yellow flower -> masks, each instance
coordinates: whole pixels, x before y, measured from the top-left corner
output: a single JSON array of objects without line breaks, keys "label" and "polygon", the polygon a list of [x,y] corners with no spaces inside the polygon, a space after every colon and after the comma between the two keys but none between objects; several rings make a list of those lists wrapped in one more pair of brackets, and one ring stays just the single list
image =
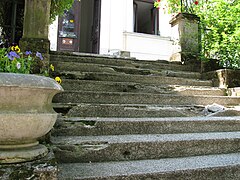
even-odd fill
[{"label": "yellow flower", "polygon": [[21,50],[20,49],[18,45],[14,46],[11,46],[11,51],[16,51],[14,52],[20,53]]},{"label": "yellow flower", "polygon": [[54,67],[51,63],[50,68],[53,72],[54,71]]},{"label": "yellow flower", "polygon": [[62,82],[61,78],[57,76],[56,78],[55,76],[55,81],[59,84],[63,83]]},{"label": "yellow flower", "polygon": [[21,51],[18,45],[16,47],[15,45],[15,50],[17,53],[21,53],[19,52]]}]

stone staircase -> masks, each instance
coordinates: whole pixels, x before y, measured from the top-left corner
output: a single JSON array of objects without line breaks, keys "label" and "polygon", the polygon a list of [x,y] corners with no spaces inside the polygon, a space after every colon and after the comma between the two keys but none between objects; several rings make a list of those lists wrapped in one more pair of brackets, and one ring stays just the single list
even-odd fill
[{"label": "stone staircase", "polygon": [[56,75],[60,75],[63,80],[62,86],[66,91],[55,96],[53,101],[55,110],[61,114],[52,132],[51,141],[54,152],[58,162],[59,170],[58,179],[114,180],[122,179],[133,180],[141,180],[160,179],[173,180],[178,179],[191,180],[196,179],[203,180],[207,179],[228,180],[240,179],[240,118],[237,108],[240,101],[239,97],[226,96],[226,90],[216,87],[212,87],[212,80],[202,80],[202,76],[197,70],[195,66],[185,65],[163,61],[140,61],[132,59],[126,59],[89,55],[51,54],[51,62],[56,68]]}]

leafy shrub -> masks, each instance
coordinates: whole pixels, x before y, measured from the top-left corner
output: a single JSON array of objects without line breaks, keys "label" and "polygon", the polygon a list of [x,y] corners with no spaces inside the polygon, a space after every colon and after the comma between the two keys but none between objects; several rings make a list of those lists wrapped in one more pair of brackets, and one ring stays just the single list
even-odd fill
[{"label": "leafy shrub", "polygon": [[222,67],[231,68],[240,68],[240,17],[239,19],[240,11],[240,3],[236,0],[202,0],[199,5],[195,10],[195,13],[200,17],[201,21],[202,47],[202,54],[204,58],[218,59]]}]

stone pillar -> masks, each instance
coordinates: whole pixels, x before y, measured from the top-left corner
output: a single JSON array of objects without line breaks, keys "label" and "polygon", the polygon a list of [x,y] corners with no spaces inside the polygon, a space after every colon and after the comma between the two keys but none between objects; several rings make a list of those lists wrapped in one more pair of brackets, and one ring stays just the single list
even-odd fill
[{"label": "stone pillar", "polygon": [[184,64],[193,64],[197,63],[200,69],[200,63],[198,59],[200,51],[200,41],[199,26],[200,18],[197,16],[193,14],[184,13],[180,13],[174,17],[170,22],[173,32],[174,48],[173,53],[170,60],[175,61],[180,61]]},{"label": "stone pillar", "polygon": [[21,50],[24,51],[29,50],[35,53],[36,52],[41,52],[44,58],[43,64],[48,70],[49,60],[49,56],[50,42],[48,39],[48,29],[50,16],[50,12],[51,0],[25,0],[24,20],[23,25],[23,36],[19,43],[20,45]]}]

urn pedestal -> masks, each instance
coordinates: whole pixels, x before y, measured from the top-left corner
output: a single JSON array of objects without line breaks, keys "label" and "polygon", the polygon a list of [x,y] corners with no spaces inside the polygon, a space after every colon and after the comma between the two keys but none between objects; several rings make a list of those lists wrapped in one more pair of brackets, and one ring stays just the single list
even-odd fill
[{"label": "urn pedestal", "polygon": [[34,160],[44,156],[49,152],[46,146],[39,144],[37,139],[47,134],[52,128],[57,119],[57,115],[52,107],[52,99],[54,95],[64,90],[62,88],[59,84],[52,79],[47,77],[33,75],[6,73],[0,73],[0,163],[16,163]]}]

